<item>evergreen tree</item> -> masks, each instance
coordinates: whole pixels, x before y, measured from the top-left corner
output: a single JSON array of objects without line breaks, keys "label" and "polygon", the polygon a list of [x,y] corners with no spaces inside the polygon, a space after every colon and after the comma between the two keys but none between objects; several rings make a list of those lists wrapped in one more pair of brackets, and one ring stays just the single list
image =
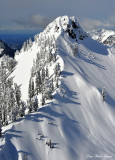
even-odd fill
[{"label": "evergreen tree", "polygon": [[78,54],[78,47],[76,43],[73,47],[73,54],[76,55]]},{"label": "evergreen tree", "polygon": [[17,87],[17,85],[13,83],[13,78],[8,78],[11,73],[13,70],[16,64],[16,61],[8,57],[5,56],[1,58],[0,65],[0,105],[1,103],[0,107],[1,111],[0,116],[1,122],[3,125],[7,125],[8,123],[8,121],[15,121],[17,118],[18,112],[18,108],[21,98],[21,92],[19,87]]},{"label": "evergreen tree", "polygon": [[[16,121],[18,116],[19,110],[16,104],[13,108],[11,108],[10,120],[13,122],[15,122]],[[20,116],[19,115],[19,117],[20,117]]]},{"label": "evergreen tree", "polygon": [[41,76],[42,82],[43,83],[45,79],[45,70],[46,69],[42,68]]},{"label": "evergreen tree", "polygon": [[21,93],[20,86],[18,86],[15,82],[14,87],[15,87],[14,90],[15,88],[15,92],[16,102],[19,107],[20,106],[21,98]]},{"label": "evergreen tree", "polygon": [[53,54],[53,62],[56,62],[56,54]]},{"label": "evergreen tree", "polygon": [[34,86],[34,81],[32,79],[32,86],[31,90],[32,94],[32,97],[34,97],[34,91],[35,93]]},{"label": "evergreen tree", "polygon": [[34,99],[33,110],[36,112],[38,108],[38,100],[37,95]]},{"label": "evergreen tree", "polygon": [[22,47],[25,52],[27,48],[27,43],[25,41]]},{"label": "evergreen tree", "polygon": [[35,78],[36,88],[36,92],[38,96],[38,92],[39,93],[42,91],[41,86],[42,84],[40,72],[39,70],[36,74],[36,80]]},{"label": "evergreen tree", "polygon": [[54,90],[53,78],[52,77],[50,84],[51,91],[53,92]]},{"label": "evergreen tree", "polygon": [[46,78],[50,77],[49,76],[48,66],[47,68],[46,66]]},{"label": "evergreen tree", "polygon": [[0,138],[2,135],[2,116],[1,105],[0,108]]},{"label": "evergreen tree", "polygon": [[23,101],[22,100],[19,111],[19,116],[22,117],[25,115],[25,105]]},{"label": "evergreen tree", "polygon": [[2,135],[2,125],[0,120],[0,138]]},{"label": "evergreen tree", "polygon": [[31,49],[32,45],[32,41],[30,37],[29,42],[29,46]]},{"label": "evergreen tree", "polygon": [[42,92],[41,104],[44,105],[45,105],[45,97]]},{"label": "evergreen tree", "polygon": [[56,81],[56,88],[59,88],[59,78],[57,76]]},{"label": "evergreen tree", "polygon": [[28,101],[28,105],[29,113],[33,112],[32,111],[32,101],[30,100]]},{"label": "evergreen tree", "polygon": [[61,72],[60,68],[60,64],[58,62],[55,66],[54,71],[55,76],[58,77],[59,77]]},{"label": "evergreen tree", "polygon": [[30,77],[29,84],[28,93],[29,101],[31,101],[32,95],[32,82]]},{"label": "evergreen tree", "polygon": [[48,57],[47,60],[49,64],[53,59],[53,55],[50,49],[48,53]]},{"label": "evergreen tree", "polygon": [[102,90],[102,96],[104,102],[106,98],[105,89],[104,87]]}]

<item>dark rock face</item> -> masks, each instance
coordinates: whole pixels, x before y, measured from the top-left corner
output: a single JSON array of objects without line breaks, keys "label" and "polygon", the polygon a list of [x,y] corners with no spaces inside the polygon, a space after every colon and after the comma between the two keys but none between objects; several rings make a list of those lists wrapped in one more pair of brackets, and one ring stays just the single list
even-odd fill
[{"label": "dark rock face", "polygon": [[14,58],[14,52],[6,43],[1,40],[0,41],[0,49],[4,49],[3,50],[0,55],[1,58],[4,54],[9,56],[10,57]]}]

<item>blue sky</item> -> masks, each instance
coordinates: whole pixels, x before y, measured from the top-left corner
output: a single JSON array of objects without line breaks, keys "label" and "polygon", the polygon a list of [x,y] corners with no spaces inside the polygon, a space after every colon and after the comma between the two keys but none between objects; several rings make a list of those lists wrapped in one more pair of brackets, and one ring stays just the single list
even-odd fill
[{"label": "blue sky", "polygon": [[44,29],[48,23],[55,19],[56,17],[66,15],[72,16],[76,16],[78,19],[81,25],[86,29],[91,29],[95,28],[100,27],[114,28],[115,24],[115,0],[63,0],[17,0],[0,0],[0,32],[4,31],[5,32],[9,30],[11,31],[22,30],[20,31],[27,30],[35,30]]}]

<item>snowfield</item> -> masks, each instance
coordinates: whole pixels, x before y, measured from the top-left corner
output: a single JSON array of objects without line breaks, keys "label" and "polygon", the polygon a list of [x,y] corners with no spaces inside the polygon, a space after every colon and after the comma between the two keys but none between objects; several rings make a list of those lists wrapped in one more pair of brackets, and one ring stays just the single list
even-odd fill
[{"label": "snowfield", "polygon": [[[66,32],[66,25],[63,23],[70,24],[73,19],[78,25],[78,22],[73,17],[63,16],[65,17],[60,17],[50,24],[42,34],[54,35],[56,39],[56,43],[58,50],[59,61],[62,68],[60,81],[61,81],[60,87],[55,92],[52,100],[42,107],[35,113],[25,115],[25,117],[21,118],[14,123],[12,123],[5,127],[3,127],[3,136],[0,140],[0,160],[71,160],[115,160],[115,53],[115,48],[109,48],[92,39],[87,37],[82,40],[75,41],[75,39],[70,38]],[[20,55],[17,55],[18,65],[13,73],[14,79],[18,84],[22,84],[21,88],[23,100],[26,100],[28,92],[28,86],[30,75],[30,70],[37,52],[40,49],[34,41],[31,49],[26,52],[21,51]],[[73,54],[72,44],[74,46],[77,42],[78,51],[77,56]],[[106,96],[106,100],[103,101],[101,92],[103,88],[105,88]],[[50,148],[46,143],[51,139],[54,148]],[[59,25],[59,32],[54,33],[55,24]],[[5,142],[3,143],[3,138]]]}]

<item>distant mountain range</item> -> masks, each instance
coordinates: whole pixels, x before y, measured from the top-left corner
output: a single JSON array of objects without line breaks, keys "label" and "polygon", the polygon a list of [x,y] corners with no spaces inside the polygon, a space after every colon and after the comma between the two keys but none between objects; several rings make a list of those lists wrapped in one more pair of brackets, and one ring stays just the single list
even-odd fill
[{"label": "distant mountain range", "polygon": [[89,32],[90,36],[95,40],[97,40],[105,45],[110,46],[111,46],[115,45],[115,31],[103,29],[99,30],[94,30]]},{"label": "distant mountain range", "polygon": [[37,31],[34,33],[8,33],[2,34],[4,33],[0,34],[0,39],[4,41],[8,46],[14,50],[20,50],[21,49],[23,44],[27,39],[31,38],[33,41],[33,38],[36,33],[39,33],[39,31],[37,32]]},{"label": "distant mountain range", "polygon": [[5,53],[5,55],[9,55],[10,57],[14,57],[14,50],[9,47],[4,41],[0,40],[0,57],[2,57]]}]

